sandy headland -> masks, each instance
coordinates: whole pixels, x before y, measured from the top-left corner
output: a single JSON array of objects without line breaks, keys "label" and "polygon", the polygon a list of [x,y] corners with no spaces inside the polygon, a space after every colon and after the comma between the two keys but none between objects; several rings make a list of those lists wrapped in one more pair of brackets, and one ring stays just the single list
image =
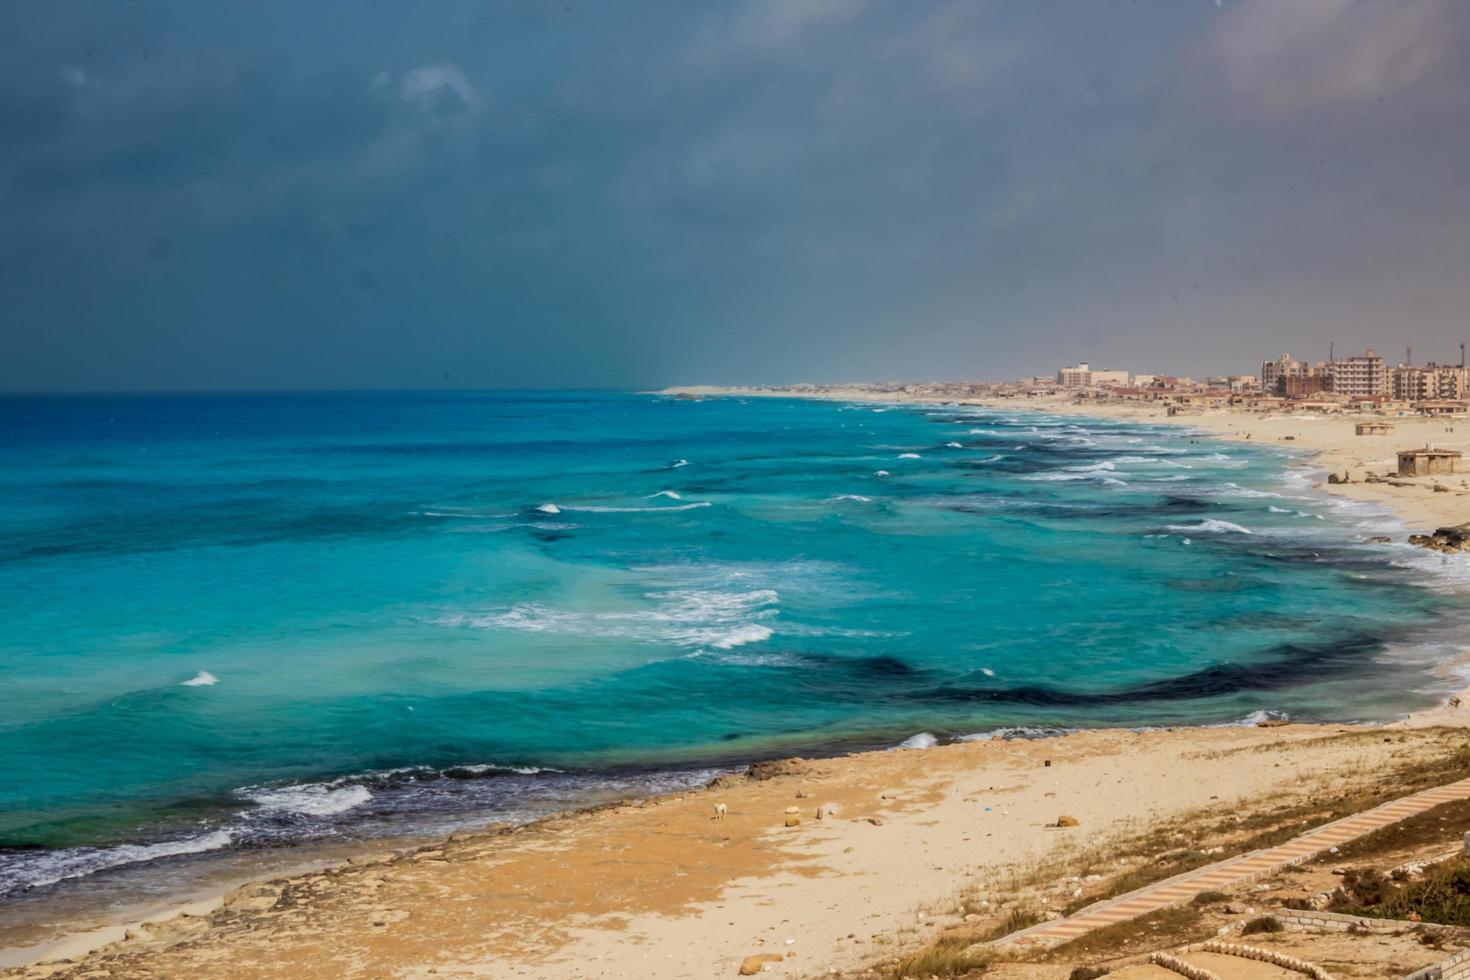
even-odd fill
[{"label": "sandy headland", "polygon": [[[490,828],[426,843],[364,845],[340,864],[248,884],[220,897],[131,923],[78,922],[70,940],[11,953],[16,967],[0,975],[25,978],[342,977],[706,978],[735,975],[757,956],[765,976],[866,978],[921,975],[934,949],[974,949],[1019,924],[1059,916],[1144,883],[1264,845],[1398,796],[1470,776],[1465,727],[1470,709],[1446,704],[1389,726],[1288,725],[1085,731],[1039,740],[993,740],[759,764],[703,789],[593,808],[516,827]],[[1388,506],[1414,529],[1470,519],[1470,488],[1460,476],[1365,484],[1366,474],[1391,472],[1393,451],[1403,445],[1470,446],[1470,435],[1444,431],[1453,423],[1402,418],[1393,437],[1357,437],[1351,417],[1301,418],[1218,413],[1169,417],[1157,408],[1005,400],[997,408],[1100,415],[1191,426],[1223,438],[1292,446],[1313,453],[1312,466],[1350,478],[1323,489]],[[1151,976],[1138,951],[1126,945],[1074,953],[1018,948],[1005,953],[995,975],[1063,980],[1083,962]],[[695,388],[681,394],[793,397],[790,391]],[[819,396],[848,401],[920,401],[840,388]]]}]

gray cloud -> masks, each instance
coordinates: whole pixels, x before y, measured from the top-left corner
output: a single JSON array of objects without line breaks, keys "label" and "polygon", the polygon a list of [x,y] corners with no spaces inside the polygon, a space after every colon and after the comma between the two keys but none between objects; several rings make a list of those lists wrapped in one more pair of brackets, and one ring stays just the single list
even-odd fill
[{"label": "gray cloud", "polygon": [[1290,3],[1250,0],[1233,6],[1216,33],[1217,52],[1242,110],[1277,115],[1321,107],[1341,107],[1376,100],[1413,86],[1455,50],[1455,25],[1450,0],[1402,0],[1392,3],[1375,3],[1358,0],[1300,0]]},{"label": "gray cloud", "polygon": [[0,292],[7,300],[0,388],[313,387],[491,384],[644,386],[678,381],[1019,374],[1078,357],[1174,371],[1245,370],[1265,351],[1374,344],[1450,351],[1464,332],[1470,228],[1463,36],[1470,10],[1436,0],[1025,5],[930,1],[905,6],[848,2],[638,5],[635,12],[446,0],[409,18],[340,1],[254,8],[149,0],[107,8],[61,1],[6,8],[0,58]]}]

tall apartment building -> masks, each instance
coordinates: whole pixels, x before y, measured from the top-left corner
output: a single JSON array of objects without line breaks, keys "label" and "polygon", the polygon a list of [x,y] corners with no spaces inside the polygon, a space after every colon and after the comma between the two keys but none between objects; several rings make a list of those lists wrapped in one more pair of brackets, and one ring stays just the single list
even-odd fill
[{"label": "tall apartment building", "polygon": [[1076,388],[1085,387],[1091,383],[1091,374],[1089,362],[1081,362],[1079,365],[1064,367],[1058,370],[1056,380],[1058,385],[1069,388]]},{"label": "tall apartment building", "polygon": [[1383,358],[1370,348],[1364,354],[1333,360],[1328,367],[1331,391],[1353,397],[1389,394],[1389,379]]},{"label": "tall apartment building", "polygon": [[1324,390],[1326,381],[1325,366],[1320,362],[1315,365],[1294,359],[1289,353],[1283,353],[1277,360],[1263,362],[1261,373],[1261,388],[1265,393],[1295,397]]},{"label": "tall apartment building", "polygon": [[1412,401],[1433,400],[1460,400],[1470,394],[1470,369],[1447,365],[1439,365],[1432,363],[1423,366],[1401,365],[1389,370],[1389,387],[1392,398]]}]

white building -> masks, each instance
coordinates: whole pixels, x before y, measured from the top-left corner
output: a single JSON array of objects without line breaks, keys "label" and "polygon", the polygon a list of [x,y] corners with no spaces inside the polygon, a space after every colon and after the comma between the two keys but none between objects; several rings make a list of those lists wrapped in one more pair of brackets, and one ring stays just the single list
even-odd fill
[{"label": "white building", "polygon": [[1072,388],[1079,388],[1088,386],[1091,382],[1091,372],[1089,362],[1081,362],[1080,364],[1061,368],[1057,373],[1057,384],[1063,387]]},{"label": "white building", "polygon": [[1057,385],[1068,388],[1084,388],[1092,386],[1127,386],[1130,380],[1129,372],[1114,370],[1092,370],[1088,362],[1082,362],[1074,366],[1065,367],[1057,371]]}]

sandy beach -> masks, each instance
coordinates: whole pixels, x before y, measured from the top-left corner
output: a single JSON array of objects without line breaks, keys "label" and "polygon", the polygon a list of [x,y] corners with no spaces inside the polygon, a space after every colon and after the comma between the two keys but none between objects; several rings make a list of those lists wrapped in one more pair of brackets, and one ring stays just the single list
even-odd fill
[{"label": "sandy beach", "polygon": [[[1390,726],[1303,725],[1088,731],[1041,740],[985,741],[765,764],[699,791],[629,802],[405,848],[368,847],[338,866],[264,881],[136,923],[79,923],[75,937],[25,953],[10,977],[352,977],[701,978],[736,975],[748,956],[772,954],[764,970],[779,977],[887,976],[901,957],[955,931],[978,938],[1001,930],[1009,915],[1055,916],[1115,890],[1118,882],[1160,866],[1159,853],[1187,848],[1200,855],[1228,854],[1254,845],[1254,834],[1330,818],[1465,774],[1464,729],[1470,710],[1442,705]],[[1363,484],[1367,472],[1389,473],[1396,447],[1426,444],[1470,448],[1470,435],[1445,431],[1447,423],[1403,418],[1391,437],[1354,437],[1352,417],[1166,416],[1158,410],[1007,402],[1001,407],[1124,417],[1197,427],[1219,437],[1287,445],[1313,454],[1311,464],[1351,479],[1324,489],[1388,506],[1412,529],[1461,522],[1470,516],[1470,489],[1461,477]],[[1027,961],[1005,975],[1065,978],[1070,964]],[[825,398],[894,401],[854,390],[824,393]],[[694,394],[772,394],[753,390],[681,389]]]},{"label": "sandy beach", "polygon": [[[1358,792],[1383,792],[1412,770],[1433,778],[1426,762],[1454,755],[1464,744],[1460,729],[1413,727],[1394,730],[1282,726],[1152,731],[1091,731],[1040,741],[991,741],[775,764],[700,792],[627,804],[551,819],[510,832],[463,835],[403,853],[364,854],[335,869],[247,886],[209,907],[127,929],[127,938],[75,957],[6,974],[27,977],[521,977],[544,978],[733,976],[750,954],[781,954],[773,972],[786,976],[858,976],[954,926],[980,928],[1021,906],[1044,914],[1105,890],[1114,877],[1151,862],[1150,845],[1172,847],[1189,837],[1221,852],[1240,839],[1237,821],[1299,805],[1331,807]],[[1060,816],[1075,817],[1077,827],[1056,828]]]}]

